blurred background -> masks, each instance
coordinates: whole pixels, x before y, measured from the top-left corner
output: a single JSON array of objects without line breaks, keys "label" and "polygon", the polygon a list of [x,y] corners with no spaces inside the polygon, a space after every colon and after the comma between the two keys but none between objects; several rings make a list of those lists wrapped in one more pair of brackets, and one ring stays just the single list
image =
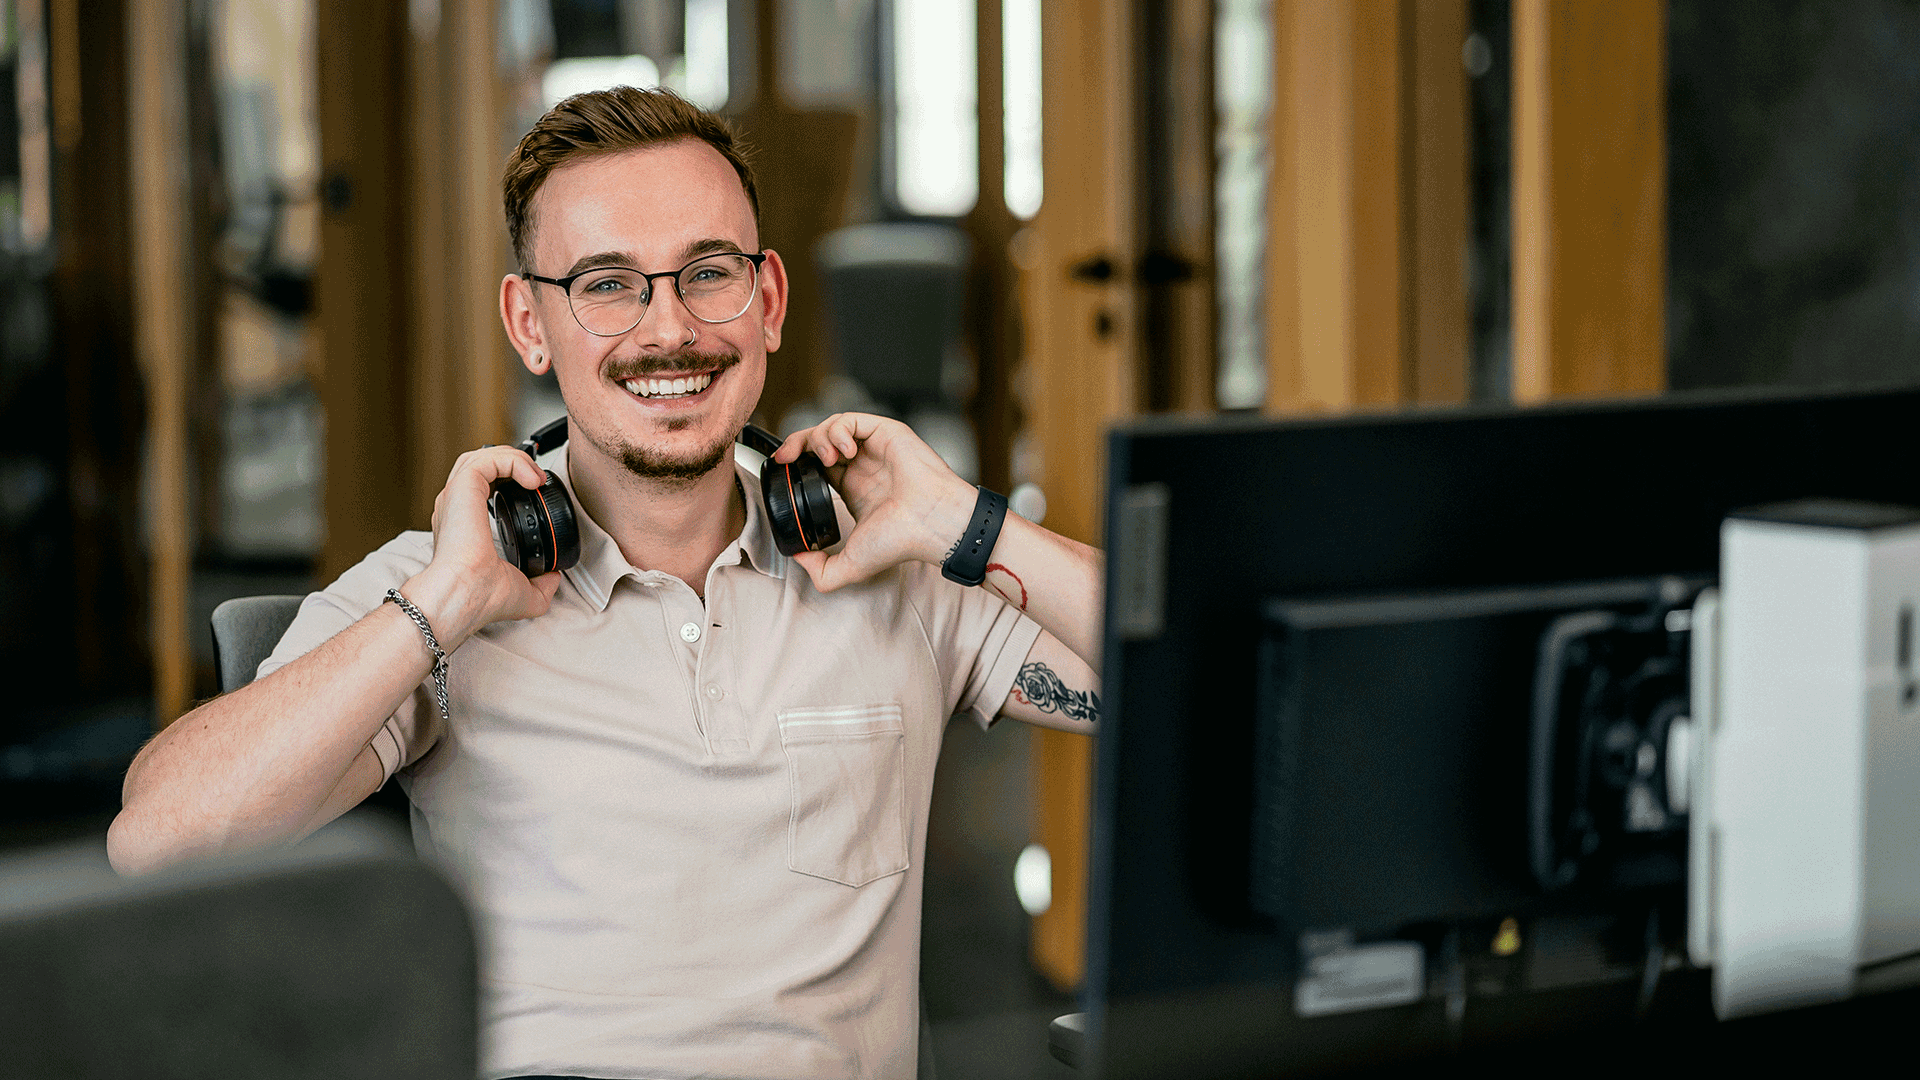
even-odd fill
[{"label": "blurred background", "polygon": [[[1767,385],[1846,386],[1920,379],[1920,4],[1885,0],[914,0],[0,0],[0,544],[0,651],[13,691],[0,723],[0,848],[104,831],[126,763],[146,736],[215,690],[208,614],[223,598],[314,589],[403,528],[423,528],[451,458],[473,445],[512,441],[563,410],[555,390],[513,362],[494,305],[509,260],[497,186],[504,156],[535,117],[567,93],[619,83],[668,86],[733,118],[759,152],[764,238],[792,270],[794,309],[758,417],[784,433],[842,408],[872,409],[907,419],[966,476],[1015,495],[1015,508],[1068,535],[1099,543],[1102,430],[1115,419],[1157,411],[1310,414]],[[925,993],[949,1076],[1050,1074],[1040,1039],[1080,979],[1089,745],[1051,732],[951,727],[928,852]]]}]

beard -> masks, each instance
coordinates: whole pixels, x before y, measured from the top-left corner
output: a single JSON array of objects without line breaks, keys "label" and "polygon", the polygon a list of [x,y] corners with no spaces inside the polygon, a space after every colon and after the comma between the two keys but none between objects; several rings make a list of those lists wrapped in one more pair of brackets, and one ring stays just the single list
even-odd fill
[{"label": "beard", "polygon": [[[711,445],[677,455],[658,447],[643,446],[617,436],[606,446],[630,473],[654,485],[670,489],[688,489],[718,466],[729,455],[738,430],[724,430]],[[617,383],[633,378],[661,378],[696,371],[712,370],[717,378],[741,362],[737,352],[719,353],[682,352],[672,356],[643,361],[616,362],[609,367],[609,376]],[[692,424],[690,419],[677,418],[666,422],[668,432],[683,431]]]},{"label": "beard", "polygon": [[720,464],[732,447],[736,435],[724,435],[713,445],[689,455],[675,456],[623,441],[616,448],[617,456],[630,473],[661,487],[679,489],[690,487]]}]

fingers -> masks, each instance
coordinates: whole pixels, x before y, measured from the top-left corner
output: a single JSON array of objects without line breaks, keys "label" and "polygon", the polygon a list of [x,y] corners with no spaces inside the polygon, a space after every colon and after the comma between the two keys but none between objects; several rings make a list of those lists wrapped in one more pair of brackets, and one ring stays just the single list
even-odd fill
[{"label": "fingers", "polygon": [[437,536],[451,517],[471,521],[476,513],[483,517],[491,486],[495,481],[509,477],[526,488],[537,489],[544,480],[544,473],[526,452],[515,447],[489,446],[461,454],[450,471],[446,485],[436,496],[432,524]]},{"label": "fingers", "polygon": [[564,579],[564,577],[559,571],[551,571],[529,580],[530,582],[550,603]]},{"label": "fingers", "polygon": [[791,558],[807,572],[816,590],[822,593],[831,593],[846,583],[836,580],[839,576],[835,557],[819,551],[807,551],[795,555]]},{"label": "fingers", "polygon": [[834,465],[837,461],[854,458],[859,452],[860,442],[872,434],[875,429],[874,421],[879,419],[866,414],[844,413],[831,417],[809,433],[808,446],[828,467]]},{"label": "fingers", "polygon": [[487,446],[461,454],[451,470],[446,484],[435,498],[432,524],[436,540],[436,558],[443,547],[457,559],[493,557],[493,540],[487,517],[487,508],[492,484],[508,478],[528,489],[536,489],[544,480],[544,473],[526,452],[515,447]]},{"label": "fingers", "polygon": [[894,421],[865,413],[840,413],[812,427],[789,435],[774,456],[774,461],[785,464],[795,460],[802,451],[812,451],[827,467],[856,457],[863,442]]},{"label": "fingers", "polygon": [[810,429],[802,429],[787,436],[773,454],[770,460],[783,464],[790,463],[796,459],[805,448],[806,442]]},{"label": "fingers", "polygon": [[850,553],[845,547],[836,552],[812,551],[798,553],[792,557],[808,574],[817,591],[827,593],[863,582],[889,567],[896,564],[897,560],[883,559],[877,562],[873,551]]},{"label": "fingers", "polygon": [[544,473],[529,454],[517,447],[499,446],[488,446],[462,453],[456,460],[448,476],[448,486],[452,486],[463,470],[470,471],[484,483],[491,484],[494,480],[510,477],[528,489],[537,489],[544,481]]}]

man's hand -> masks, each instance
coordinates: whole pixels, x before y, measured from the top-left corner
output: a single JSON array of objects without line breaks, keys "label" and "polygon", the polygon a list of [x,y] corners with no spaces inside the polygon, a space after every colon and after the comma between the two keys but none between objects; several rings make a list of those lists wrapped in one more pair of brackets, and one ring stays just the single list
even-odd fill
[{"label": "man's hand", "polygon": [[[839,553],[809,552],[793,556],[823,593],[861,581],[910,559],[941,565],[969,527],[979,494],[903,423],[882,417],[853,413],[836,415],[816,426],[789,436],[773,456],[775,462],[790,463],[805,449],[818,455],[856,520]],[[985,585],[1047,630],[1034,654],[1062,678],[1067,689],[1089,694],[1096,690],[1103,560],[1099,551],[1042,528],[1009,512],[993,550]],[[1017,716],[1051,724],[1056,718],[1034,705],[1014,700]]]},{"label": "man's hand", "polygon": [[534,617],[546,613],[562,578],[557,572],[530,579],[496,552],[486,506],[493,481],[507,477],[529,489],[537,489],[545,476],[529,455],[516,447],[494,446],[464,453],[456,462],[436,500],[433,518],[434,552],[430,565],[402,586],[401,592],[426,614],[445,650],[451,653],[472,634],[492,622]]},{"label": "man's hand", "polygon": [[922,440],[902,422],[869,414],[844,413],[789,436],[773,456],[774,461],[787,464],[809,449],[818,456],[856,521],[838,553],[806,552],[794,557],[823,593],[862,581],[910,559],[940,564],[968,526],[977,496],[975,488],[963,480]]},{"label": "man's hand", "polygon": [[[298,840],[353,806],[381,785],[382,764],[368,742],[402,701],[419,687],[433,661],[416,628],[394,605],[384,605],[278,671],[204,704],[169,726],[144,747],[127,772],[121,812],[108,833],[109,858],[121,872],[146,872],[190,857]],[[450,653],[487,622],[536,616],[547,610],[561,578],[556,572],[531,581],[495,551],[486,506],[491,482],[505,477],[533,489],[545,478],[529,456],[516,448],[488,447],[461,456],[436,502],[432,562],[402,586],[402,593],[426,615],[442,647]]]}]

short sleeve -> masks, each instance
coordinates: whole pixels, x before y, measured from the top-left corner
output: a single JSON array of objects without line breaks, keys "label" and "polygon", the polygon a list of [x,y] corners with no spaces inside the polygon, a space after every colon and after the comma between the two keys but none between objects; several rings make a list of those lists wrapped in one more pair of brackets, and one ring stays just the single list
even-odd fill
[{"label": "short sleeve", "polygon": [[[412,530],[402,534],[362,560],[325,589],[308,595],[286,633],[257,671],[256,678],[262,678],[302,656],[361,619],[382,603],[387,589],[399,587],[425,567],[432,557],[432,534]],[[439,736],[439,715],[431,681],[425,681],[401,703],[369,743],[381,762],[384,780],[425,754]]]},{"label": "short sleeve", "polygon": [[909,564],[907,585],[910,598],[925,628],[939,668],[945,680],[950,714],[967,713],[983,728],[991,726],[1041,631],[1040,626],[997,594],[985,588],[961,586],[944,578],[936,567],[926,564]]}]

